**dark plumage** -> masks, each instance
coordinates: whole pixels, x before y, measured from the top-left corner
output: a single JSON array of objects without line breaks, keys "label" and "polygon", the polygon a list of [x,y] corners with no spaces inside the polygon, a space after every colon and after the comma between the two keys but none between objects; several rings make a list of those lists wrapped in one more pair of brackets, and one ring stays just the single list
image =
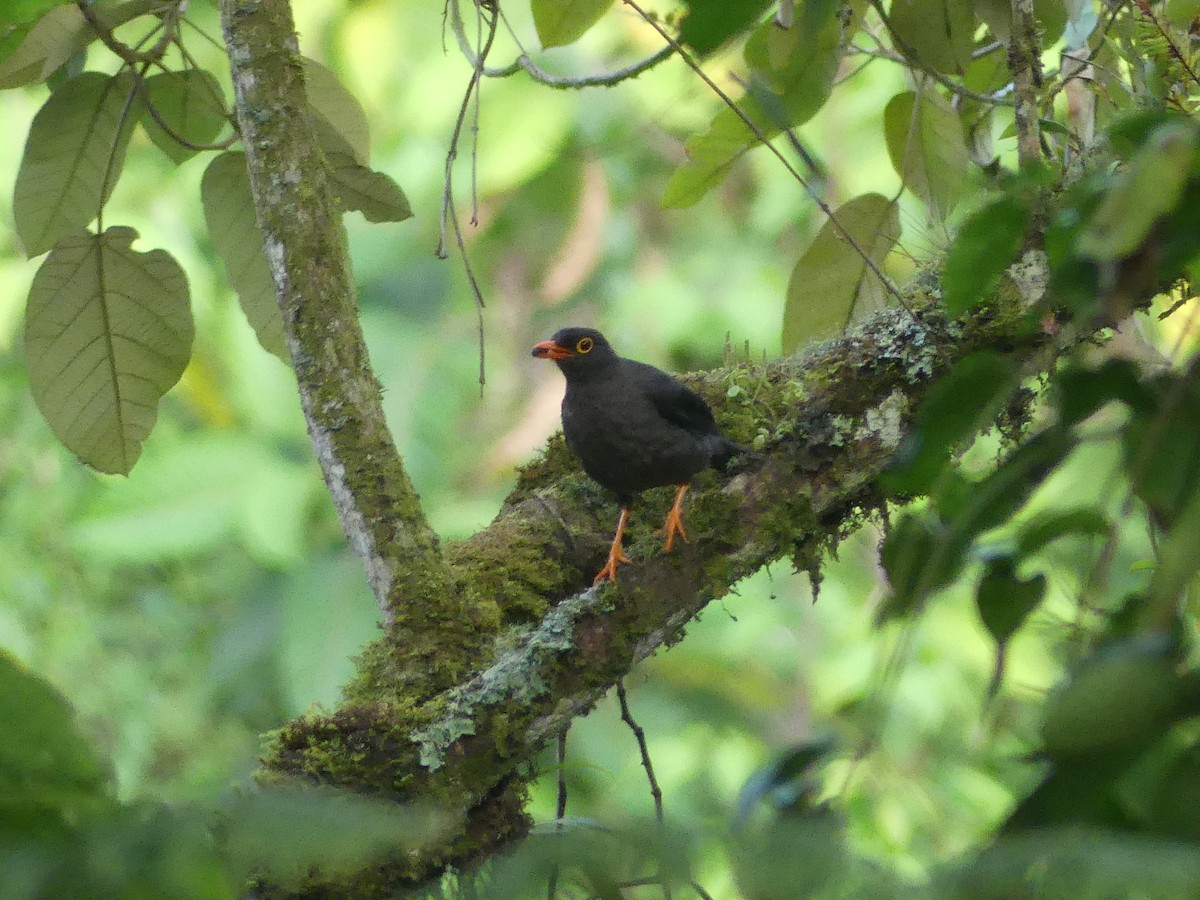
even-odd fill
[{"label": "dark plumage", "polygon": [[666,535],[665,550],[671,550],[676,536],[686,539],[681,516],[683,497],[692,478],[705,467],[723,468],[740,448],[721,434],[705,400],[666,373],[652,366],[618,356],[599,330],[575,327],[562,329],[533,348],[532,355],[556,361],[568,383],[561,409],[565,441],[590,477],[617,496],[622,512],[607,564],[596,577],[597,582],[606,578],[615,581],[618,564],[629,561],[621,550],[621,541],[634,495],[646,489],[674,484],[680,486],[664,527]]}]

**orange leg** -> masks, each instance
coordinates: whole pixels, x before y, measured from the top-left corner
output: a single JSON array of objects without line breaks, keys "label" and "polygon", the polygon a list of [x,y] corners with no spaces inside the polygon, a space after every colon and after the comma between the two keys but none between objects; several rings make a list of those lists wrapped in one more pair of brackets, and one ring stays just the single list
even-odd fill
[{"label": "orange leg", "polygon": [[615,583],[617,579],[617,569],[620,564],[633,562],[624,553],[622,547],[622,541],[629,515],[629,510],[628,506],[622,506],[614,539],[609,551],[607,563],[595,577],[593,583],[597,584],[606,579]]},{"label": "orange leg", "polygon": [[689,485],[683,484],[679,488],[673,503],[668,513],[663,530],[666,536],[664,552],[670,552],[674,545],[674,540],[677,535],[686,542],[688,538],[682,520],[682,504]]}]

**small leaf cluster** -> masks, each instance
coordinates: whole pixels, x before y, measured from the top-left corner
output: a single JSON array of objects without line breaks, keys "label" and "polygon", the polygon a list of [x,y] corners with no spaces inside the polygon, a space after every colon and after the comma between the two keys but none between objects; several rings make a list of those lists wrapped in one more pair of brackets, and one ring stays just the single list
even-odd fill
[{"label": "small leaf cluster", "polygon": [[[212,156],[203,179],[201,197],[209,233],[247,317],[264,348],[286,362],[288,357],[274,286],[255,219],[253,197],[243,154],[235,149],[239,132],[228,103],[227,76],[201,67],[184,38],[199,31],[179,8],[136,0],[92,5],[40,0],[0,11],[0,89],[45,83],[52,92],[32,121],[15,186],[12,211],[18,237],[29,258],[45,255],[29,292],[25,345],[33,396],[55,435],[84,462],[102,472],[128,474],[156,420],[159,401],[181,377],[190,359],[194,333],[186,275],[167,250],[136,251],[137,232],[126,226],[105,224],[105,207],[118,185],[131,141],[139,127],[172,164],[181,165],[201,153]],[[369,130],[363,109],[329,69],[307,58],[303,63],[311,120],[326,159],[330,187],[341,210],[360,210],[369,221],[400,221],[412,215],[406,197],[390,177],[368,168]],[[96,44],[121,61],[115,75],[84,68]],[[122,34],[150,27],[137,45],[125,43]]]}]

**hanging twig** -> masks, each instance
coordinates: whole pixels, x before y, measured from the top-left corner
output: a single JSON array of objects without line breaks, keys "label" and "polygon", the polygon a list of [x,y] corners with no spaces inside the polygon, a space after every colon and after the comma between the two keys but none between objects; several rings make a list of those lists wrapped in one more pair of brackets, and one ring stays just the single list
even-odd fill
[{"label": "hanging twig", "polygon": [[[566,814],[568,797],[565,773],[566,746],[569,727],[562,730],[558,736],[556,749],[557,771],[557,794],[555,820],[555,832],[561,832],[563,820]],[[547,885],[547,900],[554,900],[557,893],[560,870],[556,861],[552,868]]]}]

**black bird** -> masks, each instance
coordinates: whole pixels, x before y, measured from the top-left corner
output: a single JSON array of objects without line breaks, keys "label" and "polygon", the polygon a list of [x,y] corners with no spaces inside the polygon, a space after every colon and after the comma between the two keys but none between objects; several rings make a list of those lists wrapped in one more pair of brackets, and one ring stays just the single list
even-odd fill
[{"label": "black bird", "polygon": [[679,485],[664,526],[666,552],[672,550],[676,536],[688,540],[682,521],[682,503],[692,477],[707,467],[723,469],[740,447],[722,435],[705,400],[665,372],[644,363],[619,357],[599,330],[575,327],[560,329],[551,339],[536,344],[531,355],[555,361],[568,382],[562,405],[563,430],[568,448],[578,457],[587,475],[616,496],[622,508],[607,562],[593,581],[616,580],[618,565],[631,562],[620,547],[634,495],[655,486]]}]

